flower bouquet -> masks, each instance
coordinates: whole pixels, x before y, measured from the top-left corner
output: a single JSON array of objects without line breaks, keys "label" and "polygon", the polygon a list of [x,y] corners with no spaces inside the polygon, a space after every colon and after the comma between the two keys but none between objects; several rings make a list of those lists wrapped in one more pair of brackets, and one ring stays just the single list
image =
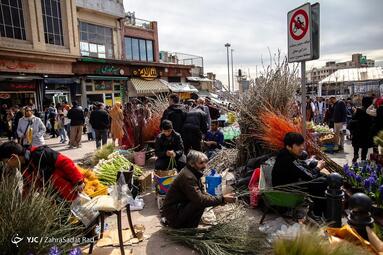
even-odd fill
[{"label": "flower bouquet", "polygon": [[362,161],[364,162],[354,164],[350,166],[346,164],[343,168],[347,181],[353,188],[361,191],[368,195],[379,208],[383,208],[383,179],[382,166],[374,162],[366,161]]}]

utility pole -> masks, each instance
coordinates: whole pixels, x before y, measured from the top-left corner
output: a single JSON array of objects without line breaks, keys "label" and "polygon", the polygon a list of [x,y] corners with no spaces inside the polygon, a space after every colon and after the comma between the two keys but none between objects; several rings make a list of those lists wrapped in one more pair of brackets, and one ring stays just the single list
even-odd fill
[{"label": "utility pole", "polygon": [[229,92],[231,91],[230,80],[230,72],[229,57],[229,47],[232,46],[228,43],[226,43],[225,46],[227,49],[227,60],[228,76],[228,84]]},{"label": "utility pole", "polygon": [[234,49],[231,49],[231,60],[232,74],[232,90],[234,93],[235,89],[234,76],[233,59],[233,53]]}]

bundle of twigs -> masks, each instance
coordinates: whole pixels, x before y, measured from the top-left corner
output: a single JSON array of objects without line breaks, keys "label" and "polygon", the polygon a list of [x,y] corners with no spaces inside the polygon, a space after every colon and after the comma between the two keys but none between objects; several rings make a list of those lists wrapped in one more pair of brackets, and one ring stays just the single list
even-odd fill
[{"label": "bundle of twigs", "polygon": [[264,110],[265,105],[271,107],[285,116],[291,116],[292,106],[294,100],[294,96],[298,88],[299,84],[297,73],[297,66],[290,66],[286,58],[282,59],[279,52],[272,58],[274,63],[270,63],[270,65],[264,68],[259,77],[255,79],[254,86],[250,88],[248,92],[238,99],[234,98],[231,99],[233,105],[239,113],[239,117],[238,122],[241,128],[241,136],[238,143],[238,147],[239,151],[237,161],[237,165],[244,165],[248,159],[259,156],[267,152],[253,135],[254,131],[258,129],[258,123],[257,119]]},{"label": "bundle of twigs", "polygon": [[160,124],[163,112],[165,111],[168,106],[168,99],[165,97],[160,95],[153,99],[148,99],[150,100],[151,108],[150,108],[152,112],[151,118],[148,119],[142,131],[143,139],[144,141],[148,141],[154,139],[156,135],[160,134]]},{"label": "bundle of twigs", "polygon": [[237,149],[222,149],[212,158],[210,159],[208,163],[209,169],[215,169],[217,173],[221,173],[222,172],[228,168],[232,167],[235,165],[235,161],[237,156]]},{"label": "bundle of twigs", "polygon": [[[292,120],[283,115],[276,110],[266,106],[264,106],[264,112],[260,113],[260,117],[254,119],[257,123],[257,128],[254,133],[254,137],[259,140],[263,142],[265,146],[272,150],[281,150],[284,146],[284,136],[289,132],[294,132],[301,133],[302,129],[301,127],[301,123],[294,124]],[[326,155],[315,142],[308,131],[305,138],[307,151],[311,155],[316,155],[318,159],[323,159],[326,163],[326,167],[329,171],[343,173],[342,167],[337,164]]]},{"label": "bundle of twigs", "polygon": [[175,242],[188,246],[196,250],[202,254],[211,255],[253,254],[270,254],[270,247],[267,246],[265,235],[254,227],[251,227],[249,218],[244,215],[245,212],[243,207],[237,207],[232,211],[228,212],[224,215],[217,218],[219,224],[206,228],[178,229],[164,229],[165,233]]}]

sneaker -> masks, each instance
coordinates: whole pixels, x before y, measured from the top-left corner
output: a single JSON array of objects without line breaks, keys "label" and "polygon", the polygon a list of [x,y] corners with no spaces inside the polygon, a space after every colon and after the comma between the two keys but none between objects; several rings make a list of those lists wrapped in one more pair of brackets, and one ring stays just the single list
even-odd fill
[{"label": "sneaker", "polygon": [[67,141],[68,140],[65,140],[61,142],[61,143],[65,144]]},{"label": "sneaker", "polygon": [[67,148],[69,149],[73,149],[75,147],[71,145]]},{"label": "sneaker", "polygon": [[168,226],[168,223],[165,217],[162,217],[160,220],[160,224],[165,227]]},{"label": "sneaker", "polygon": [[76,147],[81,148],[83,146],[80,144]]}]

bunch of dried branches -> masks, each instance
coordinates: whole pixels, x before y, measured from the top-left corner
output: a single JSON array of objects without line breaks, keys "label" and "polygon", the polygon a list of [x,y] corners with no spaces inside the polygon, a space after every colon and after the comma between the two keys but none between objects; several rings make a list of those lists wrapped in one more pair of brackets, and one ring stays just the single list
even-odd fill
[{"label": "bunch of dried branches", "polygon": [[228,168],[235,166],[235,163],[237,155],[237,149],[221,149],[215,156],[209,160],[208,165],[209,165],[209,169],[215,169],[217,173],[221,173],[222,172]]},{"label": "bunch of dried branches", "polygon": [[271,254],[271,248],[267,245],[265,235],[259,231],[256,227],[251,225],[251,220],[245,214],[245,209],[241,206],[236,206],[233,210],[225,212],[225,213],[217,218],[218,223],[215,225],[208,228],[173,229],[164,229],[165,233],[175,242],[188,246],[196,250],[202,254],[213,255],[249,254]]},{"label": "bunch of dried branches", "polygon": [[241,128],[241,136],[238,143],[238,147],[239,151],[236,164],[241,165],[245,164],[247,160],[264,154],[266,150],[253,136],[254,132],[258,129],[258,123],[257,119],[266,107],[274,109],[285,116],[292,116],[292,106],[294,103],[294,97],[299,85],[299,79],[297,75],[297,66],[289,65],[286,57],[282,58],[279,51],[273,58],[273,63],[266,67],[264,66],[260,76],[256,79],[253,87],[250,87],[249,91],[239,98],[231,98],[232,103],[239,113],[239,117],[238,122]]}]

